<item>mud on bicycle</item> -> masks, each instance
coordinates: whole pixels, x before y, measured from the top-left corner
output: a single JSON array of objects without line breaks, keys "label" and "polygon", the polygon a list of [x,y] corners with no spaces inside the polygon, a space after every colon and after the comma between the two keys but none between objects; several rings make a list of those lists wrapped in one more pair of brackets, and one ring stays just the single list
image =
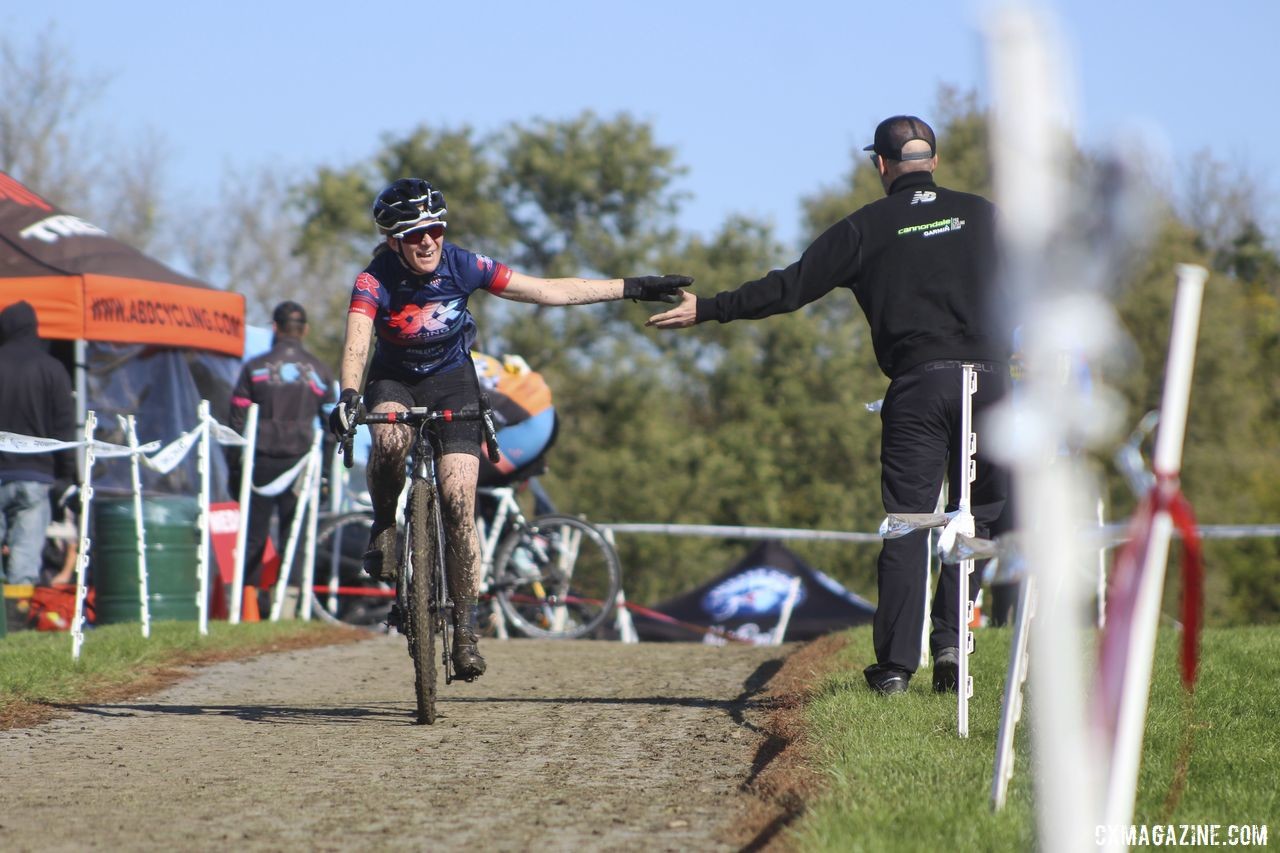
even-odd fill
[{"label": "mud on bicycle", "polygon": [[[525,487],[538,487],[532,476],[510,485],[477,488],[477,526],[480,543],[482,624],[487,633],[504,639],[510,634],[561,640],[607,635],[614,612],[606,603],[614,601],[621,586],[620,559],[601,530],[580,517],[563,515],[552,510],[528,519],[516,495]],[[387,625],[395,589],[363,574],[362,560],[373,518],[372,509],[358,509],[322,516],[318,526],[312,611],[328,621],[379,630]],[[549,550],[537,537],[556,544]],[[544,567],[531,573],[530,563]]]}]

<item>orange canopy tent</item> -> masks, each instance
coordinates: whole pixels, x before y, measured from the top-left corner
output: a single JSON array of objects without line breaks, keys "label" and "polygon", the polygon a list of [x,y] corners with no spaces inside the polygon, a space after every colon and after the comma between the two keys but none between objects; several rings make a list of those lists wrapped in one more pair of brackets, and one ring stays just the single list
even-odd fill
[{"label": "orange canopy tent", "polygon": [[[132,247],[109,236],[102,228],[60,209],[7,174],[0,172],[0,309],[24,299],[36,310],[39,336],[52,342],[51,352],[68,366],[74,380],[78,421],[82,424],[88,408],[98,413],[98,438],[115,443],[125,443],[115,415],[136,415],[140,441],[171,441],[194,425],[199,400],[209,399],[216,417],[224,417],[245,341],[245,300],[241,294],[219,290],[181,274]],[[148,494],[190,494],[199,475],[193,455],[165,476],[144,469],[144,485]],[[126,493],[131,489],[129,466],[125,460],[105,460],[95,472],[95,488]],[[226,480],[221,454],[214,454],[214,491],[219,494]]]},{"label": "orange canopy tent", "polygon": [[201,349],[239,357],[244,350],[244,296],[216,289],[178,273],[141,252],[113,238],[97,226],[62,211],[8,175],[0,172],[0,307],[25,299],[36,309],[41,338],[155,345]]}]

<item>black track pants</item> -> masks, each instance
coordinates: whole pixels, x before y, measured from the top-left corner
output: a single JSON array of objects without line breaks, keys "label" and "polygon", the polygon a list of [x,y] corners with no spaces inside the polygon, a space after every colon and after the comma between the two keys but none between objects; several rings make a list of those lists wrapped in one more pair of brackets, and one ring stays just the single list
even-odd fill
[{"label": "black track pants", "polygon": [[[882,497],[886,513],[927,513],[935,511],[945,472],[949,481],[948,512],[958,506],[961,462],[962,374],[961,361],[936,361],[919,365],[892,381],[882,406]],[[877,663],[914,673],[919,663],[927,580],[926,567],[928,531],[920,531],[884,542],[878,561],[878,600],[873,632]],[[978,387],[973,399],[974,429],[977,433],[977,477],[972,485],[971,502],[978,537],[989,537],[992,523],[1000,517],[1007,495],[1007,475],[985,458],[981,413],[1006,394],[1009,382],[1006,365],[977,363]],[[958,565],[944,566],[932,605],[930,645],[933,652],[958,644]],[[976,596],[980,584],[978,571],[970,576],[970,597]]]}]

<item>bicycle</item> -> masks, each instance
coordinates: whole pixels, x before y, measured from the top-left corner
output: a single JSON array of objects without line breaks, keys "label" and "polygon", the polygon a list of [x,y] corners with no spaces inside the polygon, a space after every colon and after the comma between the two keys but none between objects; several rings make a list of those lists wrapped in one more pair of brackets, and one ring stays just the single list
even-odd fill
[{"label": "bicycle", "polygon": [[[427,407],[415,407],[405,411],[361,414],[356,423],[373,424],[403,424],[413,428],[415,435],[408,461],[410,473],[399,552],[400,556],[395,587],[393,613],[398,615],[399,629],[406,635],[410,654],[414,664],[418,724],[433,724],[436,719],[437,674],[435,656],[436,636],[440,638],[446,686],[454,680],[449,645],[452,603],[449,599],[445,561],[445,533],[441,516],[438,464],[443,452],[434,424],[445,421],[482,420],[489,459],[496,462],[499,457],[495,431],[487,408],[476,411],[433,410]],[[344,464],[352,465],[352,432],[340,441]]]},{"label": "bicycle", "polygon": [[[507,639],[507,624],[528,638],[573,639],[597,635],[613,615],[621,580],[620,558],[601,530],[582,518],[551,512],[527,520],[516,498],[515,486],[479,487],[477,495],[485,510],[478,513],[477,522],[481,553],[481,599],[491,604],[492,627],[497,637]],[[372,628],[387,622],[395,590],[363,574],[363,555],[373,517],[371,510],[357,510],[338,514],[321,521],[317,532],[315,585],[313,589],[313,611],[326,620]],[[327,605],[319,600],[328,593]]]},{"label": "bicycle", "polygon": [[507,621],[526,637],[550,639],[577,639],[594,635],[613,614],[621,582],[621,566],[616,551],[601,530],[580,517],[557,513],[543,514],[527,521],[516,500],[513,486],[480,488],[477,495],[494,503],[492,518],[478,518],[482,555],[481,593],[497,603],[496,631],[503,638]]}]

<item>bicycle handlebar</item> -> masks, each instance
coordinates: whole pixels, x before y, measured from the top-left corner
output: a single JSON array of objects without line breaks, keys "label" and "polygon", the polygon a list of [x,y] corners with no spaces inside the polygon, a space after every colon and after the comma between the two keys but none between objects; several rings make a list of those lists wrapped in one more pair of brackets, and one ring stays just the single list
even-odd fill
[{"label": "bicycle handlebar", "polygon": [[452,410],[435,410],[429,407],[413,407],[405,411],[373,412],[362,413],[341,440],[341,450],[345,467],[353,467],[352,448],[355,426],[359,424],[394,424],[419,425],[436,422],[483,421],[484,439],[489,460],[496,464],[501,457],[490,409]]}]

